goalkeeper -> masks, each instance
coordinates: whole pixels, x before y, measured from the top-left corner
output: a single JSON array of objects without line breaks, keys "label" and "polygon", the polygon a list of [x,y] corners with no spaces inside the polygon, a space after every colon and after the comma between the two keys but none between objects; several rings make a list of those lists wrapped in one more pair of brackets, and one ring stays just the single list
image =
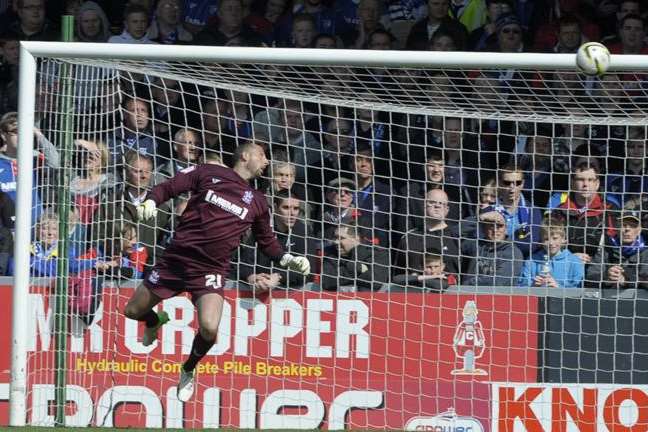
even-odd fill
[{"label": "goalkeeper", "polygon": [[143,345],[151,345],[157,338],[158,329],[170,320],[165,312],[156,313],[151,309],[162,300],[188,291],[198,311],[199,330],[194,338],[190,354],[181,370],[177,392],[178,400],[188,401],[194,392],[194,370],[198,362],[204,357],[215,342],[223,305],[223,288],[224,280],[229,271],[232,252],[239,247],[242,234],[251,227],[257,242],[264,253],[283,266],[306,275],[310,272],[310,264],[306,257],[287,255],[270,227],[270,215],[266,199],[263,193],[252,188],[248,182],[261,175],[269,163],[261,146],[251,142],[237,146],[233,157],[234,169],[217,164],[204,164],[184,169],[171,179],[154,187],[137,210],[139,220],[145,220],[155,216],[157,206],[186,192],[191,192],[191,197],[171,242],[126,306],[124,314],[129,318],[145,322]]}]

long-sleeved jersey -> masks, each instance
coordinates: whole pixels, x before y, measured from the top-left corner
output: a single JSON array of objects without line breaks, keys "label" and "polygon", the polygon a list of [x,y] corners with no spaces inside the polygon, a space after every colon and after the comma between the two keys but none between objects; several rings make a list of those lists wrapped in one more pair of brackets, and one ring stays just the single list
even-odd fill
[{"label": "long-sleeved jersey", "polygon": [[270,223],[270,215],[266,199],[263,193],[254,189],[232,169],[219,165],[203,164],[182,170],[171,179],[154,187],[147,198],[155,200],[158,205],[185,192],[191,192],[191,197],[183,214],[171,242],[160,259],[168,268],[190,277],[197,277],[209,273],[228,275],[232,252],[238,248],[243,234],[251,227],[257,242],[263,253],[276,260],[280,259],[284,251],[272,230]]}]

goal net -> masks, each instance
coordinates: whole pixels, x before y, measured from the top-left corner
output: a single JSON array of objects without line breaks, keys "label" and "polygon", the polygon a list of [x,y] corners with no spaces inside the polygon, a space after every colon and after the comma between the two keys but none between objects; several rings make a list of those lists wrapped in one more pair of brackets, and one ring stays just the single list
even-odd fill
[{"label": "goal net", "polygon": [[[577,74],[570,55],[544,56],[444,53],[384,53],[314,50],[203,49],[158,47],[147,52],[141,47],[94,46],[97,50],[31,43],[22,53],[36,64],[22,70],[20,129],[15,275],[14,338],[11,388],[11,424],[175,428],[398,429],[452,432],[499,430],[628,430],[647,426],[645,301],[648,273],[641,229],[648,206],[646,167],[646,76],[633,61],[614,56],[612,72],[598,79]],[[253,186],[266,192],[274,230],[288,252],[308,256],[314,272],[305,278],[274,266],[245,234],[227,279],[224,310],[216,344],[197,368],[197,390],[192,400],[182,404],[175,395],[180,366],[189,353],[198,322],[194,306],[184,294],[157,305],[172,318],[151,347],[142,345],[143,324],[123,317],[124,307],[143,277],[147,277],[171,240],[191,196],[185,193],[161,206],[154,220],[138,221],[136,208],[155,185],[200,162],[232,165],[234,148],[250,140],[262,145],[270,164]],[[274,286],[269,295],[256,290],[263,281]]]}]

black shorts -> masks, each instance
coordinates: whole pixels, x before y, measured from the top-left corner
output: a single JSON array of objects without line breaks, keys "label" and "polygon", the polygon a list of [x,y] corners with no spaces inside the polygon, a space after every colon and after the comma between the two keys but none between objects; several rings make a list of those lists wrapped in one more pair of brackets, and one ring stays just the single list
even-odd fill
[{"label": "black shorts", "polygon": [[147,289],[160,298],[165,299],[173,297],[185,292],[191,294],[192,303],[196,304],[197,300],[204,295],[216,293],[223,297],[224,276],[216,274],[206,274],[199,276],[187,276],[171,270],[163,263],[158,263],[146,277],[143,282]]}]

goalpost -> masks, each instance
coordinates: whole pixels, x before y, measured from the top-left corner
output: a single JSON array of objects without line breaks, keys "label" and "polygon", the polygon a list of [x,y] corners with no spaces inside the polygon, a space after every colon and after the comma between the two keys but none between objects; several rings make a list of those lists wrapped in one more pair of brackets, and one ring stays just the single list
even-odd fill
[{"label": "goalpost", "polygon": [[[249,138],[265,144],[271,159],[288,157],[296,167],[296,183],[306,196],[305,216],[310,228],[325,232],[313,237],[312,261],[322,265],[324,250],[337,232],[321,228],[329,189],[314,183],[310,169],[323,161],[327,140],[338,145],[336,158],[354,158],[354,149],[338,146],[356,140],[362,120],[370,125],[365,140],[378,177],[389,185],[390,228],[367,208],[369,240],[389,257],[399,239],[422,218],[399,194],[418,182],[424,184],[429,148],[446,149],[452,139],[475,160],[475,173],[496,171],[504,157],[529,155],[524,143],[548,125],[553,139],[558,124],[627,128],[647,125],[646,106],[620,87],[648,68],[646,56],[613,56],[609,73],[618,79],[609,87],[575,73],[575,55],[438,52],[373,51],[21,42],[20,78],[10,397],[10,424],[96,426],[291,428],[380,428],[420,430],[501,429],[525,424],[520,393],[540,380],[549,362],[541,351],[548,340],[550,306],[546,296],[571,297],[569,290],[476,287],[445,294],[390,293],[386,281],[370,280],[374,289],[353,294],[302,290],[275,291],[270,298],[248,296],[229,289],[218,341],[199,370],[198,391],[186,406],[174,398],[178,367],[190,347],[195,322],[192,304],[185,298],[167,300],[160,305],[173,319],[150,349],[140,344],[142,329],[119,314],[133,289],[138,270],[120,277],[83,266],[111,248],[116,254],[130,235],[125,218],[127,204],[114,197],[130,181],[123,170],[147,159],[154,171],[187,167],[174,146],[178,129],[189,129],[202,144],[198,156],[226,159],[234,145]],[[74,232],[66,239],[57,238],[58,246],[68,244],[78,256],[59,256],[59,270],[78,265],[78,273],[33,274],[34,245],[47,221]],[[177,223],[176,208],[168,207],[164,226],[153,225],[153,244],[142,239],[149,228],[134,220],[134,235],[152,265]],[[50,142],[67,133],[74,135],[75,142],[53,144],[70,165],[53,166],[34,156],[34,124]],[[131,111],[135,111],[142,100],[151,120],[135,133],[124,128]],[[158,152],[126,160],[119,147],[143,146],[151,141]],[[55,303],[62,306],[65,333],[50,341]],[[638,411],[620,405],[629,397],[616,402],[615,424],[627,425]],[[470,178],[471,189],[458,183],[460,200],[480,194],[483,178]],[[541,425],[552,425],[554,412],[549,402],[535,409]],[[73,196],[70,222],[50,213]],[[356,181],[359,170],[339,165],[332,174]],[[466,349],[465,325],[482,341]],[[61,274],[55,295],[46,277]],[[565,404],[591,415],[586,407],[570,398]],[[229,284],[244,286],[238,266]],[[584,392],[588,391],[570,383],[565,391]],[[562,139],[583,138],[570,129]],[[91,177],[90,160],[102,167]],[[379,123],[390,132],[378,138]],[[400,227],[391,214],[405,218]],[[137,112],[130,119],[139,129]],[[310,138],[322,148],[308,147]],[[76,184],[61,183],[68,175]],[[573,422],[588,422],[584,414]],[[63,184],[70,190],[53,192]],[[377,154],[381,145],[391,151]],[[317,287],[323,274],[311,281]],[[615,393],[612,383],[605,391]]]}]

